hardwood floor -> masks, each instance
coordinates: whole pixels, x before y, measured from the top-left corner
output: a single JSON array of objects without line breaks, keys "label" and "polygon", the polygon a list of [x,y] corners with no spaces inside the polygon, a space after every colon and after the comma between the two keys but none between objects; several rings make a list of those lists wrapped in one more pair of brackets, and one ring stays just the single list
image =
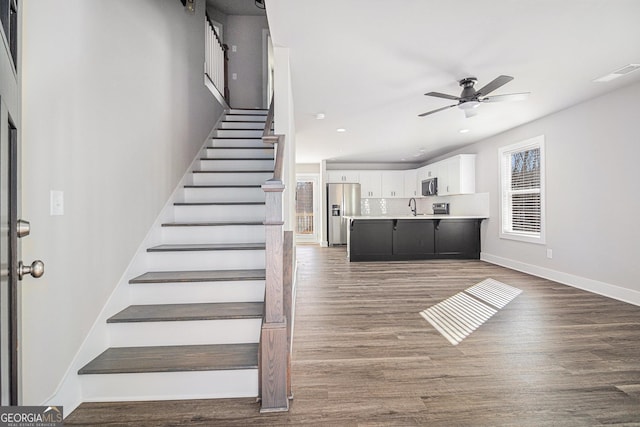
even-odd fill
[{"label": "hardwood floor", "polygon": [[[193,425],[205,426],[284,425],[376,426],[389,425],[551,426],[640,425],[640,308],[556,283],[478,261],[430,261],[379,263],[347,263],[344,249],[298,246],[298,283],[292,373],[294,398],[289,413],[260,415],[255,399],[106,403],[84,403],[65,420],[66,425],[107,425],[130,426]],[[420,316],[419,312],[489,277],[524,291],[457,346],[453,346]]]}]

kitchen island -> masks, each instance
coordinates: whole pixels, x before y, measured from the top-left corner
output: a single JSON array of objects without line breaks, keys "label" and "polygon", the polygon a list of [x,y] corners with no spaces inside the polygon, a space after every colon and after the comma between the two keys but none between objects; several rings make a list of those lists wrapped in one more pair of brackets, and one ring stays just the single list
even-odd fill
[{"label": "kitchen island", "polygon": [[437,259],[480,259],[480,225],[485,216],[425,215],[416,216],[352,216],[346,217],[349,224],[347,228],[347,255],[350,261],[387,261]]}]

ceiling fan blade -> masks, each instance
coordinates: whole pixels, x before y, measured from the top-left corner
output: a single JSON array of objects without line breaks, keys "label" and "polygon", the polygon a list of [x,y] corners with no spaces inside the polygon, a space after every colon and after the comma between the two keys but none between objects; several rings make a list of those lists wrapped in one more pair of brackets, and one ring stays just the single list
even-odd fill
[{"label": "ceiling fan blade", "polygon": [[514,101],[519,101],[527,99],[530,93],[529,92],[525,93],[521,93],[509,94],[499,95],[483,98],[479,101],[484,102],[491,102]]},{"label": "ceiling fan blade", "polygon": [[457,96],[450,95],[437,92],[428,92],[430,93],[425,93],[426,96],[430,96],[448,99],[453,100],[457,100],[461,99]]},{"label": "ceiling fan blade", "polygon": [[499,76],[476,92],[477,96],[485,96],[514,79],[513,77],[504,75]]},{"label": "ceiling fan blade", "polygon": [[431,114],[451,108],[456,106],[459,104],[455,104],[448,106],[444,107],[434,110],[424,113],[418,115],[419,117],[423,117]]}]

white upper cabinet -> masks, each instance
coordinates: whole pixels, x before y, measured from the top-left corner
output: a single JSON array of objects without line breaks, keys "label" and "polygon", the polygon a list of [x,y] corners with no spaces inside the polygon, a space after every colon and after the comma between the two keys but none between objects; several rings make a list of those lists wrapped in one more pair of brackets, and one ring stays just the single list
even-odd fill
[{"label": "white upper cabinet", "polygon": [[326,183],[359,183],[359,171],[345,170],[327,170],[327,178]]},{"label": "white upper cabinet", "polygon": [[381,171],[376,171],[369,170],[365,171],[360,171],[361,197],[364,198],[382,198],[382,180]]},{"label": "white upper cabinet", "polygon": [[475,154],[461,154],[416,169],[400,171],[394,170],[328,170],[326,176],[326,183],[361,183],[361,198],[402,198],[421,197],[421,185],[423,180],[438,177],[438,196],[443,196],[461,194],[471,194],[475,192]]},{"label": "white upper cabinet", "polygon": [[421,193],[420,185],[421,181],[418,180],[418,169],[412,169],[410,170],[403,171],[404,179],[404,197],[407,198],[418,197]]},{"label": "white upper cabinet", "polygon": [[405,197],[404,192],[404,171],[381,171],[382,193],[382,198],[401,198]]},{"label": "white upper cabinet", "polygon": [[438,196],[442,196],[460,194],[470,194],[475,192],[475,154],[464,154],[449,158],[435,164],[437,167],[438,187]]}]

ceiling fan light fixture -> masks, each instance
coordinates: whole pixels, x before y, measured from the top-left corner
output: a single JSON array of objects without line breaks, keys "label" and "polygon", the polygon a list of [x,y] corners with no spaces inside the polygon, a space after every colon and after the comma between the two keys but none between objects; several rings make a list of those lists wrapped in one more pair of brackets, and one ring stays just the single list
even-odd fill
[{"label": "ceiling fan light fixture", "polygon": [[458,105],[458,108],[464,110],[468,110],[476,108],[480,105],[480,102],[475,100],[470,101],[462,102]]}]

